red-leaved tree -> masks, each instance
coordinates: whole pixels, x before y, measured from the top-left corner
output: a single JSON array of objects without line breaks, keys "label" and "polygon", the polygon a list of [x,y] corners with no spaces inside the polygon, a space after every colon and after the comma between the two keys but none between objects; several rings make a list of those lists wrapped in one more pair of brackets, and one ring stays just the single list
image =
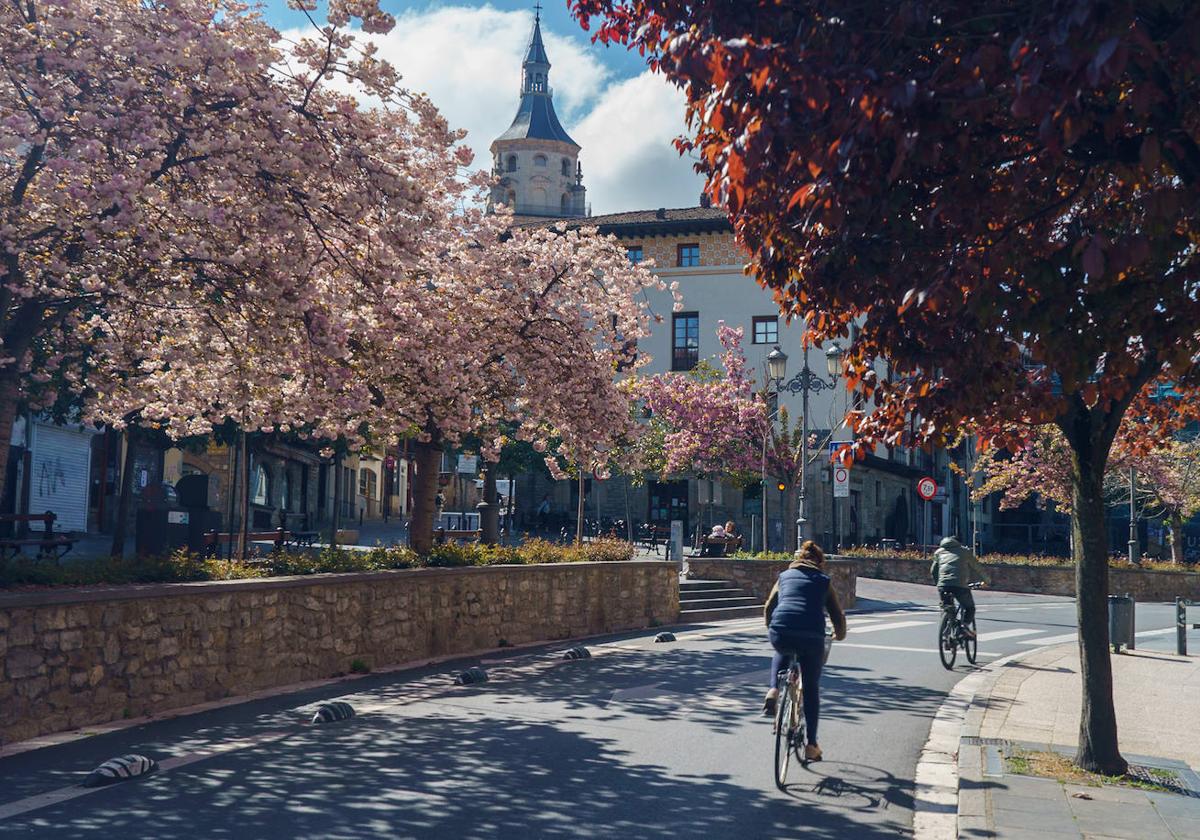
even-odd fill
[{"label": "red-leaved tree", "polygon": [[[1108,579],[1103,482],[1109,451],[1132,400],[1154,378],[1165,377],[1181,395],[1195,385],[1200,315],[1196,245],[1200,231],[1200,21],[1190,3],[1081,0],[978,0],[937,4],[806,0],[573,0],[583,24],[600,15],[599,39],[634,44],[686,92],[693,135],[680,145],[695,152],[713,195],[726,203],[759,280],[774,290],[785,314],[806,319],[816,339],[845,336],[852,319],[862,323],[845,361],[848,383],[870,398],[856,425],[860,442],[940,444],[962,426],[977,428],[983,445],[1013,444],[1010,421],[1055,424],[1069,444],[1083,699],[1077,762],[1087,769],[1119,774],[1127,767],[1118,749],[1106,623]],[[1150,424],[1163,417],[1149,406],[1136,414]],[[872,366],[881,356],[891,363],[886,376]]]}]

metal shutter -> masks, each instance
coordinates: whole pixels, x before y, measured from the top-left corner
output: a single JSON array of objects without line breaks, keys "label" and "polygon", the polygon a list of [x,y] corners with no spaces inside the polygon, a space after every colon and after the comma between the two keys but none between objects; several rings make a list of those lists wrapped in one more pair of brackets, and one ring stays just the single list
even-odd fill
[{"label": "metal shutter", "polygon": [[[90,434],[74,428],[65,428],[34,423],[32,442],[29,513],[51,511],[56,514],[55,531],[87,532],[88,493],[90,477]],[[41,530],[43,523],[35,522],[30,524],[33,530]]]}]

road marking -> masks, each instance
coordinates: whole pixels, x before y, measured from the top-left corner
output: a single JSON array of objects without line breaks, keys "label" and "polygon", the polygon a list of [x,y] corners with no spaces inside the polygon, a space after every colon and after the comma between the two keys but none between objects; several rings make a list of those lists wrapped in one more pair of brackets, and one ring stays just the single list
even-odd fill
[{"label": "road marking", "polygon": [[876,624],[854,629],[855,634],[872,632],[886,630],[899,629],[920,626],[926,626],[933,623],[926,620],[920,621],[903,621],[880,624]]},{"label": "road marking", "polygon": [[995,631],[979,634],[978,641],[989,641],[1041,633],[1045,631],[1041,629],[1027,628],[1019,628],[1007,630]]},{"label": "road marking", "polygon": [[[924,648],[900,646],[862,644],[843,642],[835,642],[833,648],[834,653],[838,648],[852,648],[893,651],[937,654],[937,648]],[[997,653],[979,652],[977,658],[992,658],[1002,655]]]},{"label": "road marking", "polygon": [[[1070,642],[1079,640],[1077,631],[1072,633],[1043,638],[1023,640],[1019,643],[1025,645],[1050,645]],[[1169,627],[1160,629],[1136,632],[1135,637],[1140,638],[1167,635],[1176,632],[1176,627]]]}]

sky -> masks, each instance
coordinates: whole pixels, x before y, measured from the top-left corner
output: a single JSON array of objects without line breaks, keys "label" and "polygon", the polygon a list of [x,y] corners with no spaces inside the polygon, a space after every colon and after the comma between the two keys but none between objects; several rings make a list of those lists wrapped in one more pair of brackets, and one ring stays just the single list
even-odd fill
[{"label": "sky", "polygon": [[[651,72],[636,52],[593,44],[588,33],[569,15],[565,0],[544,0],[541,17],[556,111],[566,130],[582,148],[580,155],[589,203],[594,214],[663,207],[697,206],[704,180],[693,171],[691,159],[681,157],[671,141],[684,132],[684,95],[662,77]],[[490,165],[489,145],[510,125],[519,101],[521,63],[533,27],[533,2],[501,0],[479,4],[468,0],[382,0],[381,6],[398,19],[390,34],[377,38],[381,55],[399,70],[405,87],[428,94],[452,125],[468,130],[467,142],[475,152],[477,165]],[[268,22],[284,32],[307,25],[302,15],[287,9],[286,0],[264,0],[263,13]]]}]

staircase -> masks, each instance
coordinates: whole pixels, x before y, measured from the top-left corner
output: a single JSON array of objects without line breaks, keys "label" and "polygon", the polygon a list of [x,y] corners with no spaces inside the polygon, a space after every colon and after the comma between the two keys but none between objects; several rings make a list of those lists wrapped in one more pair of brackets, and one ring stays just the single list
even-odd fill
[{"label": "staircase", "polygon": [[715,580],[680,580],[680,623],[691,623],[730,619],[762,617],[764,604],[731,582]]}]

